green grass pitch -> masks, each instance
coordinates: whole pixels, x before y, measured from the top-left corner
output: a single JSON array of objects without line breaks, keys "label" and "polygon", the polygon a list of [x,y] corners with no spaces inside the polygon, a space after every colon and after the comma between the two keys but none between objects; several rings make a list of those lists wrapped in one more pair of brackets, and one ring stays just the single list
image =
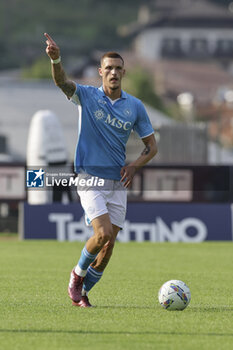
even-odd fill
[{"label": "green grass pitch", "polygon": [[[208,242],[198,244],[166,243],[117,243],[112,259],[103,278],[90,294],[90,300],[97,307],[89,309],[82,309],[72,306],[67,293],[67,288],[70,272],[78,259],[84,243],[47,241],[0,241],[0,350],[27,350],[90,349],[94,350],[103,349],[113,350],[124,349],[186,349],[225,349],[233,349],[233,243],[224,243]],[[157,296],[160,286],[169,279],[182,279],[191,289],[191,301],[186,310],[169,312],[160,307]]]}]

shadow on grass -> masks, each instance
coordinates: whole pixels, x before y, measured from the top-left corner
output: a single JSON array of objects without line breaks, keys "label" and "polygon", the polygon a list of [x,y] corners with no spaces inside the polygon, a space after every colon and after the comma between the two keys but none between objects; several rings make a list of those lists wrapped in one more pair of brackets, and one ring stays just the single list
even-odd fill
[{"label": "shadow on grass", "polygon": [[208,332],[204,333],[196,332],[198,333],[190,332],[179,332],[149,331],[140,332],[128,331],[97,331],[75,330],[62,330],[32,329],[0,329],[0,333],[23,333],[28,334],[32,333],[47,334],[72,334],[95,335],[156,335],[189,336],[198,336],[196,337],[205,336],[215,337],[214,336],[224,337],[228,336],[229,337],[233,337],[233,333],[226,333]]},{"label": "shadow on grass", "polygon": [[189,308],[190,311],[195,312],[201,312],[199,313],[208,312],[226,312],[224,311],[231,312],[232,314],[233,310],[233,306],[226,306],[222,305],[224,306],[193,306]]},{"label": "shadow on grass", "polygon": [[[225,312],[225,311],[229,312],[233,312],[233,306],[225,306],[227,305],[219,306],[200,306],[193,305],[189,306],[188,306],[187,310],[190,312],[201,312],[199,313],[208,312]],[[151,310],[162,309],[159,305],[147,306],[127,305],[97,305],[99,306],[94,308],[103,309],[146,309]],[[179,310],[176,310],[176,311],[173,312],[179,312]],[[182,311],[184,310],[180,310],[181,312]]]},{"label": "shadow on grass", "polygon": [[154,306],[150,307],[152,306],[137,306],[121,305],[97,305],[99,306],[95,308],[98,309],[96,308],[101,309],[148,309],[152,310],[157,308]]}]

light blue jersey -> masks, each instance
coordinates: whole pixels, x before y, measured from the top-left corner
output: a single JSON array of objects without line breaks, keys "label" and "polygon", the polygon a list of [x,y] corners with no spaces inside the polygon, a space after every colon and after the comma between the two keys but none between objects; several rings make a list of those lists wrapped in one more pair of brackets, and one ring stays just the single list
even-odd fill
[{"label": "light blue jersey", "polygon": [[146,111],[141,101],[123,91],[120,98],[113,104],[105,94],[102,87],[98,88],[91,86],[78,85],[72,101],[81,105],[81,113],[79,125],[79,132],[74,163],[75,163],[75,171],[78,173],[83,172],[106,179],[120,180],[120,170],[125,164],[125,148],[132,129],[136,131],[142,139],[154,133],[153,129]]}]

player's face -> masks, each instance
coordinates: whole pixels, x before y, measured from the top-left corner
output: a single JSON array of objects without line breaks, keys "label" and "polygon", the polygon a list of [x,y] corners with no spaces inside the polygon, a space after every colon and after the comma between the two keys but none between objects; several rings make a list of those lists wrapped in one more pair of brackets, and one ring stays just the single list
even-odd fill
[{"label": "player's face", "polygon": [[125,73],[125,71],[122,60],[119,58],[113,58],[106,57],[103,61],[100,68],[99,69],[99,73],[102,78],[103,85],[107,88],[114,90],[119,89],[121,86],[121,80]]}]

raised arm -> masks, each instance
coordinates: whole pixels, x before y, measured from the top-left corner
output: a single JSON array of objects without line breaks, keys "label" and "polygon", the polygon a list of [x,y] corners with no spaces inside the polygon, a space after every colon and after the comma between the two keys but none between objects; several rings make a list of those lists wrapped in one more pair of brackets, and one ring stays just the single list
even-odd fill
[{"label": "raised arm", "polygon": [[54,82],[67,96],[68,98],[72,97],[76,89],[76,85],[75,84],[72,80],[68,79],[62,66],[60,56],[60,50],[58,46],[54,40],[46,33],[44,33],[45,36],[47,40],[46,39],[47,48],[46,46],[46,51],[47,55],[51,58],[52,75]]},{"label": "raised arm", "polygon": [[155,134],[153,134],[143,138],[142,139],[142,140],[145,146],[145,148],[139,157],[133,162],[129,164],[129,165],[122,168],[121,173],[122,179],[121,177],[121,182],[124,182],[124,187],[128,187],[130,185],[137,170],[146,164],[155,156],[157,152],[157,148],[156,141],[154,135]]}]

